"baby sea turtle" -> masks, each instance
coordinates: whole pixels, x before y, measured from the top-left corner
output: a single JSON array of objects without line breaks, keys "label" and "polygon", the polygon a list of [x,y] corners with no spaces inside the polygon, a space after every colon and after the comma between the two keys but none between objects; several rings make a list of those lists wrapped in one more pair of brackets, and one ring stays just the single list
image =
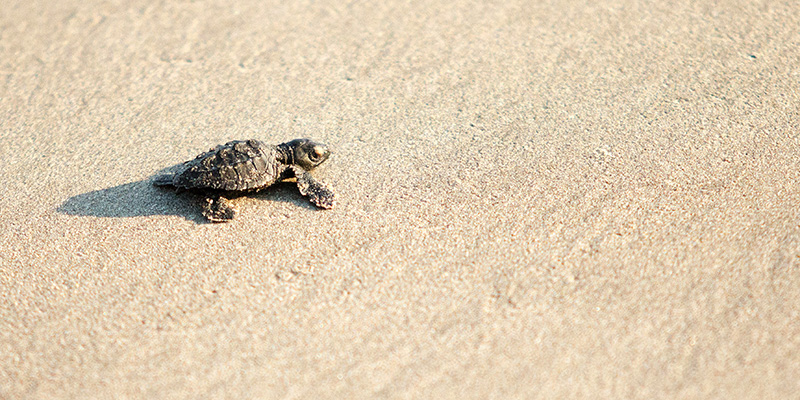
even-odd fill
[{"label": "baby sea turtle", "polygon": [[232,141],[212,149],[183,164],[177,173],[157,176],[152,181],[155,186],[173,186],[179,189],[194,190],[206,195],[201,213],[209,220],[215,222],[225,222],[234,218],[236,212],[228,203],[226,197],[261,190],[283,180],[294,177],[301,194],[308,197],[312,203],[322,208],[329,209],[334,206],[334,194],[321,182],[314,179],[309,172],[328,159],[330,152],[326,145],[307,139],[296,139],[276,146],[269,145],[257,140]]}]

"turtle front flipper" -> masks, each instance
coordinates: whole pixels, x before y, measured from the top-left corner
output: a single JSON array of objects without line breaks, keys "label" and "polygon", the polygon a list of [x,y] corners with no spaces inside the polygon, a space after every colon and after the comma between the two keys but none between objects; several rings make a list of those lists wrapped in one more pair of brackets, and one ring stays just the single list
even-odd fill
[{"label": "turtle front flipper", "polygon": [[202,210],[202,214],[211,222],[226,222],[232,220],[236,214],[236,210],[230,206],[227,199],[221,196],[209,196],[204,199]]},{"label": "turtle front flipper", "polygon": [[301,195],[308,197],[311,202],[321,208],[329,209],[333,208],[335,201],[334,193],[321,182],[314,179],[312,175],[300,167],[294,166],[292,168],[297,180],[297,185]]}]

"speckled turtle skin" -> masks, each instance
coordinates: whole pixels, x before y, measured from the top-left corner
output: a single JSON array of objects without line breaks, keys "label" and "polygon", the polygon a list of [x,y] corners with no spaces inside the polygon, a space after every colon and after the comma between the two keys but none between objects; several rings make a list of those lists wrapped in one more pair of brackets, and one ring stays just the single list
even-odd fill
[{"label": "speckled turtle skin", "polygon": [[264,189],[288,178],[296,178],[299,191],[318,207],[329,209],[334,206],[334,194],[321,182],[314,179],[309,172],[327,160],[331,153],[324,144],[308,139],[297,139],[275,146],[256,140],[232,141],[216,147],[183,164],[175,174],[157,176],[152,183],[157,186],[173,186],[179,189],[199,191],[206,195],[203,207],[203,215],[212,222],[225,222],[234,218],[236,211],[228,204],[227,197]]}]

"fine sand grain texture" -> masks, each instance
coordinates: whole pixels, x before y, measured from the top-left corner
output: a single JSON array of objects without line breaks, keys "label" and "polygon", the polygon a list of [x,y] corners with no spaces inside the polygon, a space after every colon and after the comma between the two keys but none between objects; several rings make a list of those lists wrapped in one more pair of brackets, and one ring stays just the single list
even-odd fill
[{"label": "fine sand grain texture", "polygon": [[[507,399],[522,398],[789,399],[800,393],[800,9],[792,1],[505,1],[501,2],[401,1],[4,1],[0,18],[0,399],[408,398]],[[251,138],[277,143],[307,136],[331,145],[335,153],[315,175],[337,191],[338,208],[318,211],[289,184],[233,201],[240,214],[228,224],[204,223],[195,197],[151,186],[150,177],[221,142]]]}]

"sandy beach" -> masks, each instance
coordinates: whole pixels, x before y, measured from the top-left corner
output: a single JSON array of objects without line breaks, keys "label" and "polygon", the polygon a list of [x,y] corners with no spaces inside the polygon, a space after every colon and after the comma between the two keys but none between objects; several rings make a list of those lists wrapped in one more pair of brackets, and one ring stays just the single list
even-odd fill
[{"label": "sandy beach", "polygon": [[[0,399],[248,399],[382,398],[535,399],[790,399],[800,391],[800,6],[785,1],[513,1],[509,2],[163,1],[10,1],[0,14],[0,302]],[[151,177],[222,142],[252,138],[275,144],[302,137],[314,138],[333,147],[332,158],[312,174],[336,191],[338,205],[332,210],[317,210],[290,182],[233,201],[239,215],[229,224],[206,223],[194,195],[151,186]]]}]

